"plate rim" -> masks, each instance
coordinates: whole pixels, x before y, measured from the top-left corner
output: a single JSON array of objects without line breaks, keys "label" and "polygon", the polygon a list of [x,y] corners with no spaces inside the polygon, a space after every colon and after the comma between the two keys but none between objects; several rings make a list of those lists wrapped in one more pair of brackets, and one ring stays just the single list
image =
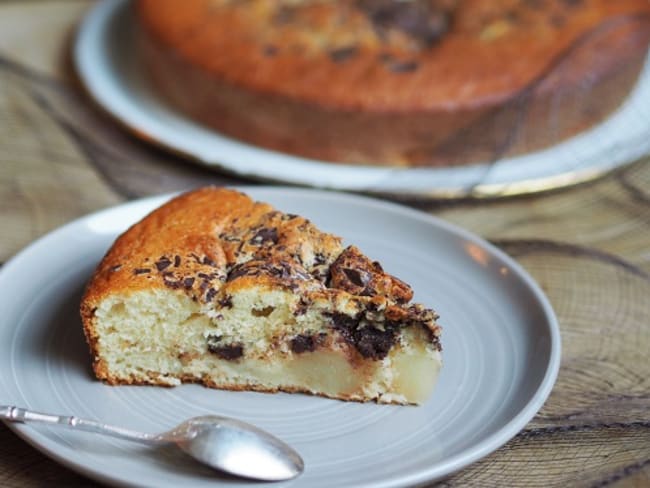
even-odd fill
[{"label": "plate rim", "polygon": [[[403,205],[366,196],[355,195],[338,191],[270,185],[230,185],[225,187],[251,194],[257,191],[286,196],[290,192],[294,198],[309,197],[346,199],[351,202],[380,211],[387,211],[403,215],[478,245],[506,264],[528,288],[544,313],[544,324],[550,340],[548,362],[542,379],[523,407],[498,429],[478,443],[473,444],[447,459],[436,463],[432,468],[420,470],[413,473],[398,473],[379,483],[372,483],[373,487],[387,487],[407,486],[438,480],[465,468],[498,449],[518,434],[535,416],[547,400],[556,382],[561,363],[561,337],[558,319],[546,295],[531,275],[513,258],[496,246],[480,236],[460,226],[433,215]],[[35,240],[9,259],[0,269],[0,283],[13,268],[18,267],[37,249],[49,240],[89,221],[131,207],[147,207],[147,213],[182,192],[174,192],[154,195],[124,202],[84,215],[54,229]],[[76,472],[95,480],[115,486],[140,486],[104,474],[57,452],[58,444],[27,425],[2,420],[4,424],[35,449]],[[129,220],[118,234],[125,231],[133,223]]]},{"label": "plate rim", "polygon": [[[96,39],[110,29],[112,20],[129,4],[131,0],[104,0],[91,7],[79,25],[74,37],[72,49],[72,62],[81,85],[96,107],[130,134],[138,139],[202,166],[222,171],[234,176],[249,178],[268,184],[288,184],[340,191],[355,191],[377,196],[390,196],[420,199],[455,199],[464,198],[489,199],[536,193],[568,187],[595,180],[617,169],[636,163],[650,154],[650,149],[615,163],[611,157],[596,164],[583,163],[579,168],[559,168],[553,172],[528,178],[512,176],[504,181],[482,181],[478,173],[488,174],[491,170],[490,162],[437,168],[400,168],[387,166],[351,165],[305,158],[260,147],[228,137],[215,131],[215,135],[225,139],[228,148],[238,147],[246,153],[248,159],[263,158],[272,160],[255,168],[239,168],[242,158],[236,163],[181,147],[148,129],[140,126],[111,103],[111,97],[103,94],[97,79],[109,75],[119,79],[119,71],[104,70],[98,75],[95,60],[103,54],[102,43]],[[420,179],[418,172],[428,174],[432,181],[425,189],[391,187],[392,175],[411,171],[414,179]],[[158,105],[170,111],[174,117],[203,131],[211,131],[161,101]],[[520,160],[552,150],[557,146],[549,147],[501,160],[497,164],[515,164]],[[294,169],[299,168],[317,172],[328,179],[327,183],[304,177]],[[279,161],[290,162],[292,171],[281,174],[267,169]],[[462,175],[463,184],[445,182],[449,174]],[[618,110],[576,137],[586,133],[604,123]],[[377,180],[369,186],[360,182],[364,177]],[[354,176],[356,183],[341,183],[340,180]],[[120,83],[120,93],[134,94]],[[348,173],[334,177],[336,170],[342,168]],[[646,68],[650,74],[650,50]],[[562,144],[573,138],[557,143]]]}]

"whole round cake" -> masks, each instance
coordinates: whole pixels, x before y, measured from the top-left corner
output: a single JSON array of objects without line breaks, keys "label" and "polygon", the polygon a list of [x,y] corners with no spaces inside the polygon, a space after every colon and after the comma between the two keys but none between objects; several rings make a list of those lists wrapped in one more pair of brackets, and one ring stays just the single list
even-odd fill
[{"label": "whole round cake", "polygon": [[136,0],[135,8],[138,56],[156,91],[180,111],[224,134],[263,147],[315,159],[344,163],[401,166],[445,166],[483,162],[548,146],[584,130],[603,120],[622,103],[636,82],[650,43],[650,4],[649,0],[238,0]]}]

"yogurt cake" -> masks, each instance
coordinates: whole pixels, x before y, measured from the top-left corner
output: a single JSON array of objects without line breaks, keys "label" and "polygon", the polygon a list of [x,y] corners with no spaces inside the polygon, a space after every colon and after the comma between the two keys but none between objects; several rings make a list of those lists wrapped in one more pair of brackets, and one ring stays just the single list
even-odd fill
[{"label": "yogurt cake", "polygon": [[138,0],[134,3],[135,49],[151,90],[189,117],[230,136],[262,147],[323,161],[394,166],[450,166],[484,162],[547,147],[597,124],[618,108],[634,86],[647,55],[650,36],[650,2],[646,0],[190,0]]},{"label": "yogurt cake", "polygon": [[119,237],[98,266],[86,289],[81,305],[81,314],[96,377],[110,384],[176,385],[186,382],[201,383],[209,387],[236,390],[303,392],[337,399],[402,404],[420,404],[430,396],[441,366],[440,330],[434,310],[410,302],[414,293],[408,285],[388,273],[354,246],[343,247],[340,238],[321,231],[303,217],[284,213],[234,190],[206,187],[182,195],[159,207]]}]

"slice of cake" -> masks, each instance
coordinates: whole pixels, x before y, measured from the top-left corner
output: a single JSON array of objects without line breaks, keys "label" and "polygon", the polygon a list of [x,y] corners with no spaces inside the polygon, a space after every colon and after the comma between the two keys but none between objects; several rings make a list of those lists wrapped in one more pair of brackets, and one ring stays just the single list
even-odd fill
[{"label": "slice of cake", "polygon": [[441,365],[440,328],[436,323],[437,314],[421,305],[409,303],[413,293],[407,284],[384,272],[380,264],[367,258],[355,246],[343,247],[339,237],[322,232],[303,217],[281,212],[236,191],[209,187],[181,195],[157,209],[120,236],[99,265],[88,286],[81,305],[81,314],[97,377],[110,384],[178,385],[183,382],[198,382],[210,387],[237,390],[303,392],[340,399],[405,404],[426,401],[435,383]]}]

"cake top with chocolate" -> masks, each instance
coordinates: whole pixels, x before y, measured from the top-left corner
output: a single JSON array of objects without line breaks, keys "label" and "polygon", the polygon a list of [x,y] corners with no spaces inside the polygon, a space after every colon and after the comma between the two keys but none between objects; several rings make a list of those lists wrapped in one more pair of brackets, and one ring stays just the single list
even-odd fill
[{"label": "cake top with chocolate", "polygon": [[[330,93],[330,99],[343,108],[385,110],[397,107],[401,110],[470,105],[484,101],[504,99],[528,84],[582,37],[623,16],[647,16],[650,12],[650,2],[640,0],[387,0],[188,0],[180,10],[175,0],[139,0],[137,7],[154,35],[188,59],[227,81],[261,92],[275,93],[317,103],[325,85]],[[360,84],[364,90],[350,90]],[[206,56],[209,51],[219,55]]]}]

